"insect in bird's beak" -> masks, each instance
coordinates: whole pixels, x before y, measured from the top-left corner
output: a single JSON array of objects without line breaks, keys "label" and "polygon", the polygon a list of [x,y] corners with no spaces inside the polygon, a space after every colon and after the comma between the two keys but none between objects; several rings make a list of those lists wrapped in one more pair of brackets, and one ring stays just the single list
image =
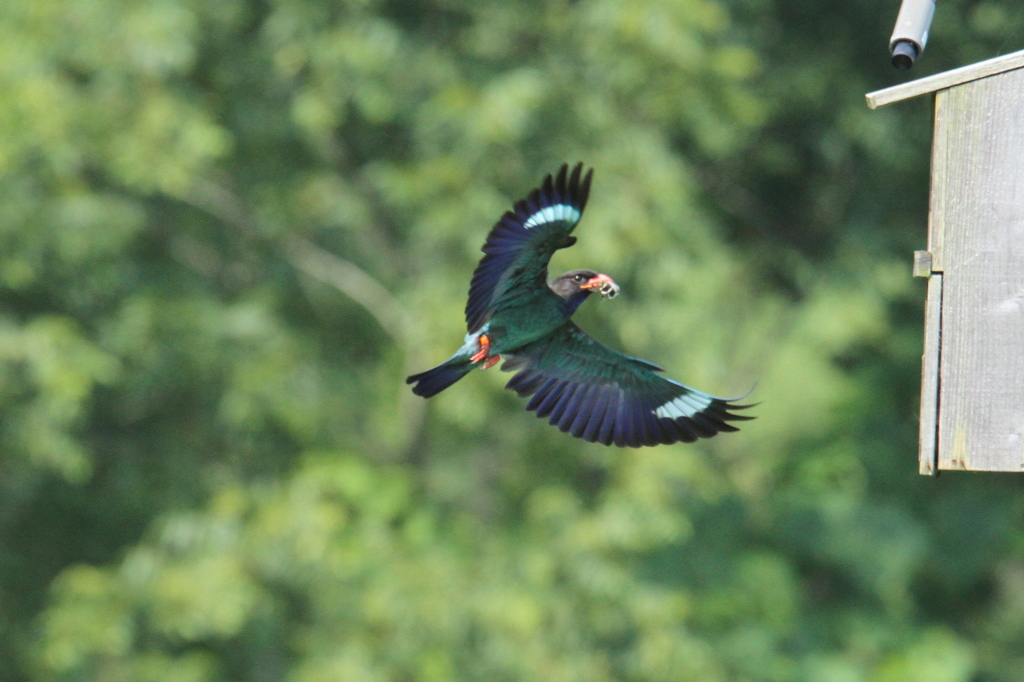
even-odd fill
[{"label": "insect in bird's beak", "polygon": [[580,287],[582,289],[596,291],[601,294],[603,298],[613,298],[619,294],[620,288],[610,277],[604,274],[599,274],[589,280]]}]

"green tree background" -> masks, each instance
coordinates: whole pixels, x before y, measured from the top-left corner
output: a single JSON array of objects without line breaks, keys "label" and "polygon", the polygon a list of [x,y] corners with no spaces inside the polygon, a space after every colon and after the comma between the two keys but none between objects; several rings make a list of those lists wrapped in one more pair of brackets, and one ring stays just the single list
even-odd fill
[{"label": "green tree background", "polygon": [[[909,277],[910,251],[924,245],[930,121],[926,99],[871,112],[862,93],[899,81],[883,50],[899,3],[862,0],[218,0],[6,0],[0,17],[0,682],[95,680],[144,682],[546,680],[1013,682],[1024,671],[1024,478],[1008,475],[917,476],[915,459],[923,286]],[[717,394],[740,394],[757,381],[758,418],[740,432],[697,444],[622,451],[576,442],[525,412],[498,372],[476,373],[429,403],[410,395],[403,376],[446,358],[461,338],[464,295],[486,231],[508,205],[561,163],[579,158],[596,167],[595,186],[577,247],[557,255],[554,267],[593,267],[614,275],[625,295],[579,312],[583,324],[606,343],[668,367],[672,376]],[[918,76],[1019,49],[1024,20],[1005,1],[943,0]]]}]

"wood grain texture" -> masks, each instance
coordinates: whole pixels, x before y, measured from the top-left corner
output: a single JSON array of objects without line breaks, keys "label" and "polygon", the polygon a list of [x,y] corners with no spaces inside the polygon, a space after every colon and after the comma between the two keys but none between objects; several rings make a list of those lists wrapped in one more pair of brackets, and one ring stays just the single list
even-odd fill
[{"label": "wood grain texture", "polygon": [[914,256],[912,272],[912,276],[925,278],[930,277],[933,270],[932,265],[932,254],[928,251],[919,251],[914,251]]},{"label": "wood grain texture", "polygon": [[943,277],[942,273],[935,273],[929,277],[926,309],[924,346],[922,358],[922,377],[919,446],[919,473],[923,475],[936,475],[938,470],[938,428],[940,377],[940,353]]},{"label": "wood grain texture", "polygon": [[938,468],[1020,472],[1024,467],[1024,70],[1019,69],[944,90],[936,96],[935,133],[929,243],[934,270],[942,273],[938,454]]},{"label": "wood grain texture", "polygon": [[980,62],[869,93],[865,95],[869,108],[875,108],[924,94],[931,93],[997,74],[1024,67],[1024,50],[1004,55]]}]

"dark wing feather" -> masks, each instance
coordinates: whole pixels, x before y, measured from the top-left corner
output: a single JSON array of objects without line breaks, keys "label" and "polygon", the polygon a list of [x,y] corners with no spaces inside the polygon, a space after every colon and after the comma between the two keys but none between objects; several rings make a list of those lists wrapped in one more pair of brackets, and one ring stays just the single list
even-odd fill
[{"label": "dark wing feather", "polygon": [[588,199],[593,170],[582,175],[583,164],[579,162],[569,174],[568,164],[563,164],[556,177],[547,174],[541,186],[514,205],[514,210],[505,213],[492,229],[482,249],[485,255],[479,263],[472,278],[466,310],[467,327],[470,333],[478,331],[506,291],[518,285],[546,287],[547,265],[554,251],[571,245],[576,239],[569,236],[582,214]]},{"label": "dark wing feather", "polygon": [[531,396],[527,408],[565,432],[589,442],[635,447],[693,441],[738,429],[729,422],[753,419],[733,412],[751,407],[701,392],[660,376],[657,365],[618,353],[595,341],[571,322],[567,322],[549,337],[521,349],[503,368],[520,369],[505,386],[523,397]]}]

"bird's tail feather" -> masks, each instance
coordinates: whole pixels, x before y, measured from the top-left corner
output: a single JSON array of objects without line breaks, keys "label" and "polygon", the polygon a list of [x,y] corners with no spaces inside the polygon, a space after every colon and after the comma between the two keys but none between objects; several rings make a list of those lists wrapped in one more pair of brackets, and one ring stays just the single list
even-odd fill
[{"label": "bird's tail feather", "polygon": [[467,357],[454,357],[442,364],[425,372],[409,376],[406,381],[409,384],[414,384],[412,389],[415,394],[427,398],[435,395],[456,382],[472,370],[474,365]]}]

